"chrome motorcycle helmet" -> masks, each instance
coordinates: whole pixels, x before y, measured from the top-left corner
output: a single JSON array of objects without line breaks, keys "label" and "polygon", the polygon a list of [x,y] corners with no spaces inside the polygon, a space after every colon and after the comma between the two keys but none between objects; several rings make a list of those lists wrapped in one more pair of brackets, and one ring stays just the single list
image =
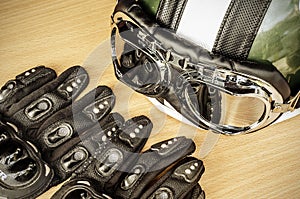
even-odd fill
[{"label": "chrome motorcycle helmet", "polygon": [[299,0],[282,1],[278,0],[227,0],[223,1],[211,0],[119,0],[112,16],[112,56],[116,77],[121,81],[136,91],[150,97],[159,108],[172,116],[176,114],[198,127],[229,135],[253,132],[274,122],[285,113],[299,108],[300,44],[300,27]]}]

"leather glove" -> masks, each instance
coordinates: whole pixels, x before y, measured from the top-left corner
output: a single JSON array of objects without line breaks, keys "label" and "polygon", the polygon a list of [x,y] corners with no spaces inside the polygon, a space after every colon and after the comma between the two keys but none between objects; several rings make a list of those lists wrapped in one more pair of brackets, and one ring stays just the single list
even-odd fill
[{"label": "leather glove", "polygon": [[[117,183],[128,169],[132,167],[147,139],[152,128],[152,122],[144,116],[135,117],[125,122],[122,116],[117,113],[110,113],[115,101],[115,97],[109,87],[101,86],[93,90],[76,102],[72,102],[88,84],[88,76],[85,70],[78,66],[70,68],[57,77],[52,69],[41,66],[30,70],[17,76],[15,80],[8,81],[1,89],[0,98],[1,127],[1,135],[0,144],[5,150],[0,153],[1,195],[10,198],[19,198],[36,197],[51,187],[62,182],[74,174],[85,180],[92,176],[97,180],[98,184],[96,191],[107,194],[113,194]],[[94,165],[94,169],[88,165]]]},{"label": "leather glove", "polygon": [[[55,193],[52,199],[69,198],[75,199],[78,198],[107,198],[103,193],[113,198],[124,199],[130,199],[151,198],[160,199],[185,198],[189,199],[206,198],[198,182],[204,171],[204,167],[202,161],[192,157],[188,157],[195,149],[195,145],[193,141],[184,137],[178,137],[155,144],[148,150],[140,154],[130,153],[139,159],[136,162],[128,164],[128,159],[121,158],[126,151],[118,151],[125,146],[127,142],[117,142],[113,140],[118,136],[118,132],[114,132],[110,138],[112,143],[123,143],[116,148],[108,150],[109,152],[99,154],[95,148],[95,157],[85,164],[78,172],[60,190]],[[115,174],[120,174],[116,180],[107,181],[108,178],[115,178]]]},{"label": "leather glove", "polygon": [[[51,69],[44,67],[38,67],[30,70],[17,76],[15,80],[8,81],[1,89],[1,97],[0,108],[2,121],[12,125],[16,128],[16,135],[29,144],[22,145],[21,150],[30,151],[30,147],[36,147],[38,151],[42,153],[41,158],[47,162],[47,176],[49,177],[41,182],[36,175],[40,172],[40,167],[36,165],[39,161],[38,158],[33,157],[34,163],[23,164],[23,155],[19,159],[18,152],[20,147],[16,147],[8,151],[4,151],[2,155],[3,159],[1,166],[1,174],[8,175],[14,179],[10,179],[1,178],[1,192],[6,196],[12,198],[34,197],[40,194],[49,188],[65,180],[85,161],[90,157],[88,146],[81,142],[81,136],[88,136],[85,141],[91,144],[93,137],[89,137],[91,132],[102,133],[108,129],[117,129],[123,125],[124,119],[118,114],[109,114],[115,102],[115,97],[110,88],[104,86],[100,86],[89,93],[79,100],[73,103],[72,102],[88,84],[88,75],[84,69],[78,66],[76,66],[64,71],[57,79],[55,72]],[[131,151],[140,150],[149,135],[152,125],[147,117],[141,116],[130,120],[131,126],[136,125],[142,125],[146,128],[140,133],[141,139],[136,139]],[[32,170],[33,166],[32,176],[27,176],[20,185],[20,179],[17,175],[22,175],[23,170]],[[10,155],[14,156],[14,161],[4,161]],[[124,134],[120,132],[120,136]]]},{"label": "leather glove", "polygon": [[[1,172],[2,176],[1,181],[1,195],[10,198],[19,198],[34,197],[40,194],[49,188],[58,177],[54,176],[53,168],[49,164],[45,163],[41,160],[40,150],[36,148],[39,144],[39,137],[44,136],[38,132],[38,128],[54,113],[70,105],[73,99],[84,89],[88,82],[88,78],[87,73],[78,65],[67,70],[57,78],[54,70],[41,66],[31,69],[19,75],[13,80],[8,81],[1,89],[0,94],[0,107],[1,129],[1,134],[5,139],[1,139],[1,149],[7,149],[1,151]],[[72,86],[72,82],[77,82],[76,88]]]}]

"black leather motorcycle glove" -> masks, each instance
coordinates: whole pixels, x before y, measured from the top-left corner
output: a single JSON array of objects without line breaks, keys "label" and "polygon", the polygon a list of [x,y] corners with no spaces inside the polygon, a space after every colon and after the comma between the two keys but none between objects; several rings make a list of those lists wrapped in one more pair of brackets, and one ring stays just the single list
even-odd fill
[{"label": "black leather motorcycle glove", "polygon": [[[8,198],[30,198],[38,196],[52,186],[65,180],[75,173],[83,180],[96,180],[98,184],[96,191],[100,193],[111,194],[115,193],[117,183],[127,171],[134,164],[150,133],[152,125],[149,119],[143,116],[136,117],[125,122],[121,115],[117,113],[110,113],[115,101],[112,90],[105,86],[100,86],[86,95],[78,101],[71,103],[88,84],[88,75],[82,67],[76,66],[67,70],[57,78],[53,70],[43,67],[37,67],[18,76],[2,87],[0,95],[1,126],[1,135],[0,144],[2,149],[0,153],[1,195]],[[193,190],[191,194],[202,189],[192,183],[189,187]],[[179,155],[173,162],[186,155]],[[203,171],[197,175],[200,177]],[[94,170],[90,165],[95,166]]]},{"label": "black leather motorcycle glove", "polygon": [[[129,150],[129,156],[133,156],[136,158],[123,158],[123,154],[128,154],[128,151],[119,150],[129,143],[123,142],[114,142],[119,133],[115,131],[109,139],[113,143],[122,143],[122,145],[116,145],[105,153],[97,153],[96,148],[94,158],[84,164],[82,168],[78,170],[77,174],[58,191],[53,197],[53,199],[102,198],[108,198],[107,196],[116,199],[138,199],[145,198],[166,199],[185,198],[189,199],[204,198],[205,196],[198,182],[204,171],[204,167],[202,161],[192,157],[188,157],[195,149],[195,145],[193,141],[184,137],[173,138],[153,145],[150,149],[140,154],[133,153]],[[138,158],[135,163],[130,160]],[[136,131],[141,128],[137,128],[133,130]],[[126,146],[127,150],[131,148]],[[107,180],[111,178],[116,180]],[[119,177],[115,178],[116,174]]]},{"label": "black leather motorcycle glove", "polygon": [[[17,76],[15,80],[11,80],[2,87],[0,104],[1,118],[3,124],[2,128],[9,129],[3,132],[9,131],[14,132],[9,125],[15,128],[15,133],[3,134],[4,137],[11,137],[12,142],[21,142],[20,146],[13,146],[11,142],[5,139],[1,143],[1,148],[7,150],[1,150],[1,177],[1,195],[11,198],[19,198],[34,197],[42,193],[49,188],[65,180],[89,158],[92,157],[88,147],[96,145],[101,141],[106,142],[104,134],[109,132],[108,129],[117,131],[120,127],[122,132],[118,134],[121,137],[126,137],[127,129],[136,126],[143,125],[143,129],[131,147],[132,152],[139,151],[144,145],[149,135],[152,125],[148,118],[142,116],[134,118],[128,122],[123,127],[124,120],[119,114],[115,113],[109,114],[115,103],[115,97],[110,88],[104,86],[100,86],[90,92],[78,101],[72,102],[88,84],[88,75],[84,69],[78,66],[75,66],[63,72],[60,76],[56,78],[56,73],[51,69],[44,67],[38,67],[30,70]],[[93,140],[96,134],[102,134],[101,140]],[[48,164],[40,165],[40,156]],[[31,157],[31,151],[35,151],[37,157]],[[41,176],[48,176],[44,180],[40,180]],[[15,134],[23,140],[21,140],[10,134]],[[122,141],[119,138],[116,142]],[[125,153],[123,157],[127,157]],[[27,162],[23,162],[25,158]],[[10,148],[6,147],[7,144]]]}]

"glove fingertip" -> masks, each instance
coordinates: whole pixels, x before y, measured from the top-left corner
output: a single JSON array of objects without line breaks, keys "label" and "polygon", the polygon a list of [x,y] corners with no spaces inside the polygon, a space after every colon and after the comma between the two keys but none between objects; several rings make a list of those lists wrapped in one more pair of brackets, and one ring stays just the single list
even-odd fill
[{"label": "glove fingertip", "polygon": [[174,167],[159,179],[155,183],[155,184],[146,191],[141,198],[155,198],[163,195],[167,198],[183,198],[193,192],[194,187],[197,185],[204,171],[203,162],[193,157],[187,157],[177,163]]},{"label": "glove fingertip", "polygon": [[20,81],[21,82],[25,85],[27,85],[34,82],[38,84],[40,84],[40,82],[35,82],[38,81],[44,81],[44,83],[53,80],[57,76],[55,71],[52,69],[42,65],[30,69],[16,76],[16,80]]},{"label": "glove fingertip", "polygon": [[1,89],[0,93],[0,97],[1,111],[8,111],[5,109],[7,109],[13,104],[17,102],[38,88],[42,86],[56,78],[56,72],[53,70],[44,66],[37,66],[39,67],[32,68],[16,76],[17,77],[13,80],[9,80]]},{"label": "glove fingertip", "polygon": [[141,116],[134,117],[129,120],[125,122],[124,126],[121,130],[118,136],[120,140],[128,146],[127,150],[137,152],[135,151],[140,151],[144,146],[150,135],[153,125],[150,119],[145,116],[141,115]]},{"label": "glove fingertip", "polygon": [[182,136],[183,137],[177,137],[157,143],[153,145],[152,145],[150,150],[155,151],[157,151],[158,154],[162,156],[169,156],[172,154],[180,154],[183,156],[189,155],[190,154],[194,152],[196,148],[195,144],[192,140]]},{"label": "glove fingertip", "polygon": [[[115,103],[115,98],[116,98],[111,88],[107,86],[99,85],[101,86],[98,86],[95,90],[95,98],[98,99],[103,99],[105,104],[103,105],[109,105],[111,108],[114,107]],[[105,102],[104,98],[105,99],[107,99],[110,101]]]},{"label": "glove fingertip", "polygon": [[76,73],[81,74],[87,74],[87,71],[82,66],[78,65],[73,65],[75,66],[70,67],[62,73],[68,73],[68,74],[76,72]]},{"label": "glove fingertip", "polygon": [[82,108],[83,110],[82,112],[85,114],[94,122],[101,120],[107,116],[113,108],[115,104],[115,96],[112,91],[109,87],[101,86],[100,86],[90,92],[79,101],[86,101],[86,106]]},{"label": "glove fingertip", "polygon": [[198,182],[200,179],[205,170],[205,168],[203,164],[203,161],[198,159],[194,157],[187,157],[178,163],[176,170],[172,173],[179,178],[183,179],[185,182],[189,183]]},{"label": "glove fingertip", "polygon": [[82,67],[80,66],[73,66],[64,71],[62,74],[60,74],[53,84],[58,84],[58,88],[57,89],[62,96],[64,96],[67,100],[71,100],[73,98],[77,97],[87,86],[89,82],[89,79],[87,71]]}]

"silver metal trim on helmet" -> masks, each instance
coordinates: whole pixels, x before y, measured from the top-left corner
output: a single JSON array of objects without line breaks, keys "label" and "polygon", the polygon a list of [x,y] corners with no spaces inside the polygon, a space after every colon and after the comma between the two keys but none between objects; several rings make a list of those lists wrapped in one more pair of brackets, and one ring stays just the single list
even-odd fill
[{"label": "silver metal trim on helmet", "polygon": [[[215,124],[205,119],[202,115],[195,111],[193,113],[198,119],[210,129],[217,133],[229,135],[233,135],[252,132],[268,125],[276,120],[283,112],[292,111],[300,98],[300,91],[294,99],[287,103],[284,103],[282,96],[276,88],[264,80],[257,77],[223,68],[218,68],[213,65],[205,63],[193,63],[188,59],[169,49],[165,49],[156,38],[127,15],[122,12],[116,12],[112,18],[112,23],[114,30],[118,29],[117,24],[123,21],[128,21],[133,24],[138,28],[138,34],[137,32],[138,41],[142,48],[133,42],[126,40],[126,42],[138,49],[148,56],[151,57],[160,68],[173,67],[185,71],[186,77],[195,82],[203,83],[232,96],[237,97],[248,97],[257,99],[264,104],[264,109],[263,114],[257,121],[250,125],[243,127]],[[235,91],[229,89],[224,85],[229,83],[237,88]],[[189,74],[192,72],[196,72],[199,74],[196,78]],[[188,104],[191,111],[192,110],[197,110],[192,104]],[[184,60],[183,65],[178,64],[178,60]],[[161,51],[165,52],[166,56],[161,55]],[[171,55],[174,56],[172,60],[168,59]],[[194,67],[191,69],[186,67],[188,65]],[[118,75],[122,76],[122,73],[119,71]]]}]

